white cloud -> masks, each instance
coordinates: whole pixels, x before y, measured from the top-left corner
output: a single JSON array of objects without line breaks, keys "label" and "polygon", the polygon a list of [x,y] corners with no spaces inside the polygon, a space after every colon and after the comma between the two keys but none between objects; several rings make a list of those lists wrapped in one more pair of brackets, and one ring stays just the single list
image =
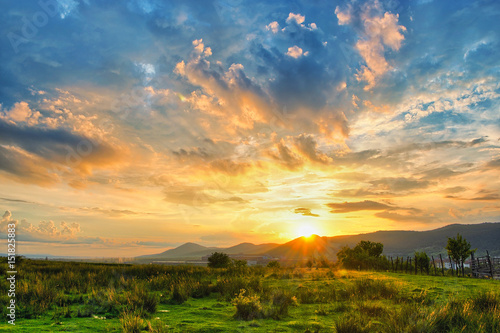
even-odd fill
[{"label": "white cloud", "polygon": [[40,112],[31,110],[27,102],[22,101],[15,104],[10,110],[0,113],[0,118],[11,121],[16,122],[25,122],[31,125],[37,124],[39,119],[41,115]]},{"label": "white cloud", "polygon": [[289,13],[289,15],[287,19],[286,18],[286,23],[296,22],[299,26],[300,25],[305,21],[305,16],[299,14]]},{"label": "white cloud", "polygon": [[25,239],[33,241],[41,241],[61,239],[65,240],[73,238],[81,232],[80,224],[75,222],[69,223],[62,221],[58,226],[52,221],[40,221],[37,226],[24,220],[19,221],[12,219],[12,213],[7,210],[3,215],[0,224],[0,233],[7,233],[8,223],[12,223],[16,224],[16,231],[17,235]]},{"label": "white cloud", "polygon": [[[296,46],[295,46],[288,48],[288,52],[285,54],[296,59],[302,56],[303,55],[303,51],[300,47]],[[304,55],[306,55],[305,53]]]},{"label": "white cloud", "polygon": [[268,31],[272,31],[272,33],[276,34],[279,30],[279,26],[278,22],[274,21],[275,22],[272,22],[266,26],[266,28]]}]

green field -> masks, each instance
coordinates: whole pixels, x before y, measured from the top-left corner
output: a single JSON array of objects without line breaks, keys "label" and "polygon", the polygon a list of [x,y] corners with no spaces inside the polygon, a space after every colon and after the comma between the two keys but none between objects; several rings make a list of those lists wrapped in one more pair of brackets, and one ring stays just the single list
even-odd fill
[{"label": "green field", "polygon": [[[16,289],[17,313],[15,329],[7,323],[5,306],[3,306],[0,331],[37,332],[142,332],[393,332],[500,332],[500,281],[380,272],[349,271],[332,268],[282,268],[248,267],[228,269],[211,269],[204,267],[161,266],[155,265],[113,265],[24,260],[20,265]],[[2,271],[1,298],[3,305],[8,301],[5,271]]]}]

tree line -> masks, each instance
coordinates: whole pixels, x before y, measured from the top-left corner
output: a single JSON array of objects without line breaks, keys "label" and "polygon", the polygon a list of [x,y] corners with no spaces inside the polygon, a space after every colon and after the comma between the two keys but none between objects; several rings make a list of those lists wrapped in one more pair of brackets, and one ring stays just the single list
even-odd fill
[{"label": "tree line", "polygon": [[[353,249],[348,246],[343,247],[337,254],[338,262],[341,266],[350,269],[373,269],[375,270],[394,269],[394,261],[385,256],[382,256],[383,250],[383,244],[378,242],[360,241]],[[459,275],[459,268],[463,277],[465,274],[464,264],[468,257],[476,251],[476,249],[471,249],[471,244],[461,235],[457,234],[456,238],[450,237],[447,242],[446,248],[450,261],[450,265],[453,273],[453,265],[457,276]],[[406,261],[406,271],[408,271],[408,266],[415,269],[415,274],[419,269],[422,274],[424,271],[429,274],[431,259],[424,251],[415,253],[413,258],[408,257]],[[399,259],[398,257],[396,263],[396,271],[399,263],[402,271],[404,266],[404,258]],[[436,270],[435,263],[433,262],[435,271]]]}]

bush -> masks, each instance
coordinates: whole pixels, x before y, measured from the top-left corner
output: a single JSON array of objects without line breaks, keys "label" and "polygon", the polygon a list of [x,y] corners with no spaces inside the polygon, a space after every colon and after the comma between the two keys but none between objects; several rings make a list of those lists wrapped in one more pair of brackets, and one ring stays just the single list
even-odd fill
[{"label": "bush", "polygon": [[237,297],[233,299],[232,304],[236,307],[236,311],[235,318],[245,320],[249,320],[261,318],[263,317],[263,311],[262,306],[259,300],[258,296],[254,295],[255,296],[245,296],[246,290],[242,289]]},{"label": "bush", "polygon": [[271,261],[267,264],[268,269],[269,268],[280,268],[281,266],[279,262],[275,260]]},{"label": "bush", "polygon": [[391,282],[387,282],[380,280],[367,279],[358,279],[354,281],[354,285],[349,288],[348,290],[351,294],[356,295],[361,299],[389,299],[393,298],[399,294],[398,288]]},{"label": "bush", "polygon": [[336,333],[364,333],[369,331],[365,322],[362,317],[356,316],[344,316],[339,320],[335,323]]},{"label": "bush", "polygon": [[175,284],[173,288],[172,294],[170,299],[170,303],[173,304],[182,304],[188,300],[189,298],[189,294],[190,294],[186,285],[184,284],[178,285],[180,284]]},{"label": "bush", "polygon": [[144,322],[142,318],[138,315],[133,313],[124,313],[121,318],[120,321],[122,328],[124,333],[140,333],[144,327]]},{"label": "bush", "polygon": [[213,268],[227,268],[231,265],[231,261],[230,257],[226,254],[224,253],[214,252],[208,259],[208,267]]},{"label": "bush", "polygon": [[272,305],[265,317],[270,317],[274,319],[280,319],[284,317],[288,316],[289,307],[298,305],[296,296],[291,296],[288,292],[281,290],[277,290],[279,291],[275,291],[272,297]]}]

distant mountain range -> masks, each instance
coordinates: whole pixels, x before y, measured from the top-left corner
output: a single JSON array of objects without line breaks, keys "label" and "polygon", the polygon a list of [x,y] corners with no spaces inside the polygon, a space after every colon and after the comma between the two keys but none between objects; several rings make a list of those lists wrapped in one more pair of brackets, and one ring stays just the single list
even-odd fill
[{"label": "distant mountain range", "polygon": [[470,243],[472,247],[477,249],[477,256],[485,255],[487,249],[492,256],[500,256],[500,223],[465,224],[454,224],[428,231],[379,231],[365,234],[325,237],[314,235],[308,238],[300,237],[284,244],[269,243],[257,245],[250,243],[242,243],[228,248],[208,247],[193,243],[187,243],[175,248],[156,254],[137,257],[138,261],[161,260],[195,260],[215,252],[221,252],[234,255],[266,255],[274,258],[287,259],[301,259],[322,255],[330,259],[335,259],[337,252],[344,246],[353,246],[362,240],[384,243],[384,255],[401,256],[413,255],[415,251],[424,251],[430,255],[446,254],[445,248],[448,237],[454,237],[459,233]]}]

